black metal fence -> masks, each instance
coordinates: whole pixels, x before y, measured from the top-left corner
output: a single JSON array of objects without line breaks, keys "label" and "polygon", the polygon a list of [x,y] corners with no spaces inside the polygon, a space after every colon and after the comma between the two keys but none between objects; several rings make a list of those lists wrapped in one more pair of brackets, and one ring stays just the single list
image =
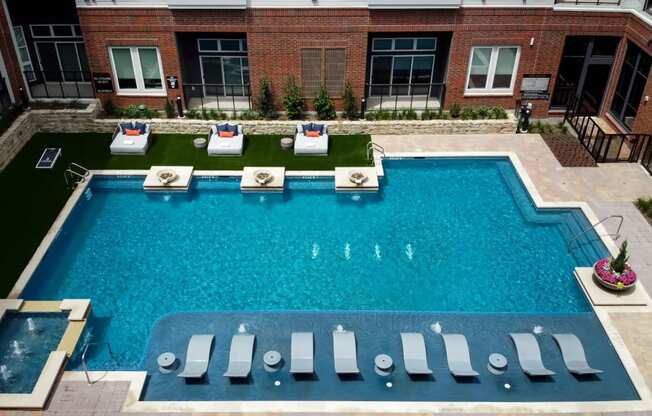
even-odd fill
[{"label": "black metal fence", "polygon": [[621,4],[621,0],[555,0],[555,4],[564,4],[587,5],[605,5],[618,6]]},{"label": "black metal fence", "polygon": [[184,83],[183,88],[186,108],[190,110],[215,110],[221,112],[238,112],[253,110],[252,104],[250,86],[249,84],[222,84],[200,83]]},{"label": "black metal fence", "polygon": [[95,92],[91,80],[91,72],[87,71],[25,71],[25,76],[28,81],[28,85],[30,92],[32,98],[47,98],[68,99],[91,98],[95,98]]},{"label": "black metal fence", "polygon": [[366,85],[365,91],[366,95],[364,105],[363,112],[378,111],[389,111],[412,110],[416,111],[433,110],[443,108],[446,89],[445,83],[429,83],[383,84],[371,83]]},{"label": "black metal fence", "polygon": [[569,102],[563,119],[569,123],[577,135],[580,142],[598,163],[619,162],[640,163],[652,174],[652,136],[648,134],[637,134],[605,133],[602,128],[589,113],[582,110],[584,106],[582,97],[573,97]]}]

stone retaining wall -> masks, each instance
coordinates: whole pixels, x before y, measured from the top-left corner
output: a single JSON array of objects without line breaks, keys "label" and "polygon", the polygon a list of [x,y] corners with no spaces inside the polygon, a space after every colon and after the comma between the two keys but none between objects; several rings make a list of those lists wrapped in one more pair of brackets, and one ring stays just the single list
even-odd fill
[{"label": "stone retaining wall", "polygon": [[[86,109],[46,110],[31,110],[20,116],[0,139],[0,171],[5,167],[35,132],[70,133],[101,132],[113,132],[116,126],[122,120],[97,118],[100,108],[99,102],[93,101]],[[398,134],[402,135],[417,134],[510,134],[515,132],[517,121],[509,112],[506,120],[475,120],[383,121],[328,121],[329,134]],[[151,119],[150,124],[154,133],[173,133],[205,135],[216,121],[180,119]],[[283,134],[292,135],[296,126],[302,121],[279,121],[254,120],[250,121],[240,121],[246,134]]]}]

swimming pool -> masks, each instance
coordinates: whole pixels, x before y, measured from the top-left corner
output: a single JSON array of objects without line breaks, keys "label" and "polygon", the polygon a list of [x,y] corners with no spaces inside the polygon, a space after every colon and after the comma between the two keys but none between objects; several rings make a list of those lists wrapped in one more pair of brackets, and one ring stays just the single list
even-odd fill
[{"label": "swimming pool", "polygon": [[385,177],[379,194],[334,193],[333,179],[288,179],[286,192],[242,194],[237,178],[196,178],[189,193],[144,193],[141,178],[94,177],[21,295],[28,299],[91,298],[94,307],[88,330],[96,340],[109,340],[117,362],[96,358],[95,367],[138,369],[149,333],[156,320],[168,313],[186,311],[309,310],[315,311],[350,310],[543,313],[577,313],[591,310],[572,273],[575,266],[588,266],[608,252],[595,234],[588,235],[570,250],[566,246],[574,234],[590,225],[579,209],[536,210],[508,158],[385,160]]}]

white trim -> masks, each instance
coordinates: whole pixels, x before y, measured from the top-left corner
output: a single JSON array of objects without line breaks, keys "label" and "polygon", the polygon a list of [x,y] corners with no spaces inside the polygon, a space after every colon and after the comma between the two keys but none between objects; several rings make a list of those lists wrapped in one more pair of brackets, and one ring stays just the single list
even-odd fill
[{"label": "white trim", "polygon": [[[158,46],[113,46],[108,48],[108,52],[115,85],[116,94],[122,96],[167,96],[165,81],[160,52]],[[140,49],[153,49],[156,51],[161,82],[161,89],[145,88],[144,79],[142,72],[142,65],[140,59]],[[124,49],[129,50],[136,84],[136,88],[120,88],[113,55],[113,49]]]},{"label": "white trim", "polygon": [[[478,45],[471,47],[465,84],[465,89],[464,96],[496,95],[509,96],[513,95],[513,91],[517,75],[521,49],[518,45]],[[469,88],[470,78],[474,51],[481,48],[491,49],[490,59],[485,86],[484,88]],[[499,54],[501,49],[511,49],[516,48],[516,54],[509,88],[492,88],[495,81],[495,73]]]}]

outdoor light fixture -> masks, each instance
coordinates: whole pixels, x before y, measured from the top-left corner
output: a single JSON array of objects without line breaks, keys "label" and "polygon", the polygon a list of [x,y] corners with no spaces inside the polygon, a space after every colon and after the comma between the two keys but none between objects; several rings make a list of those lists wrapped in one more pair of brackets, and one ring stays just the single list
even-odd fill
[{"label": "outdoor light fixture", "polygon": [[531,37],[529,44],[529,46],[533,46],[535,42],[535,38],[533,37]]}]

